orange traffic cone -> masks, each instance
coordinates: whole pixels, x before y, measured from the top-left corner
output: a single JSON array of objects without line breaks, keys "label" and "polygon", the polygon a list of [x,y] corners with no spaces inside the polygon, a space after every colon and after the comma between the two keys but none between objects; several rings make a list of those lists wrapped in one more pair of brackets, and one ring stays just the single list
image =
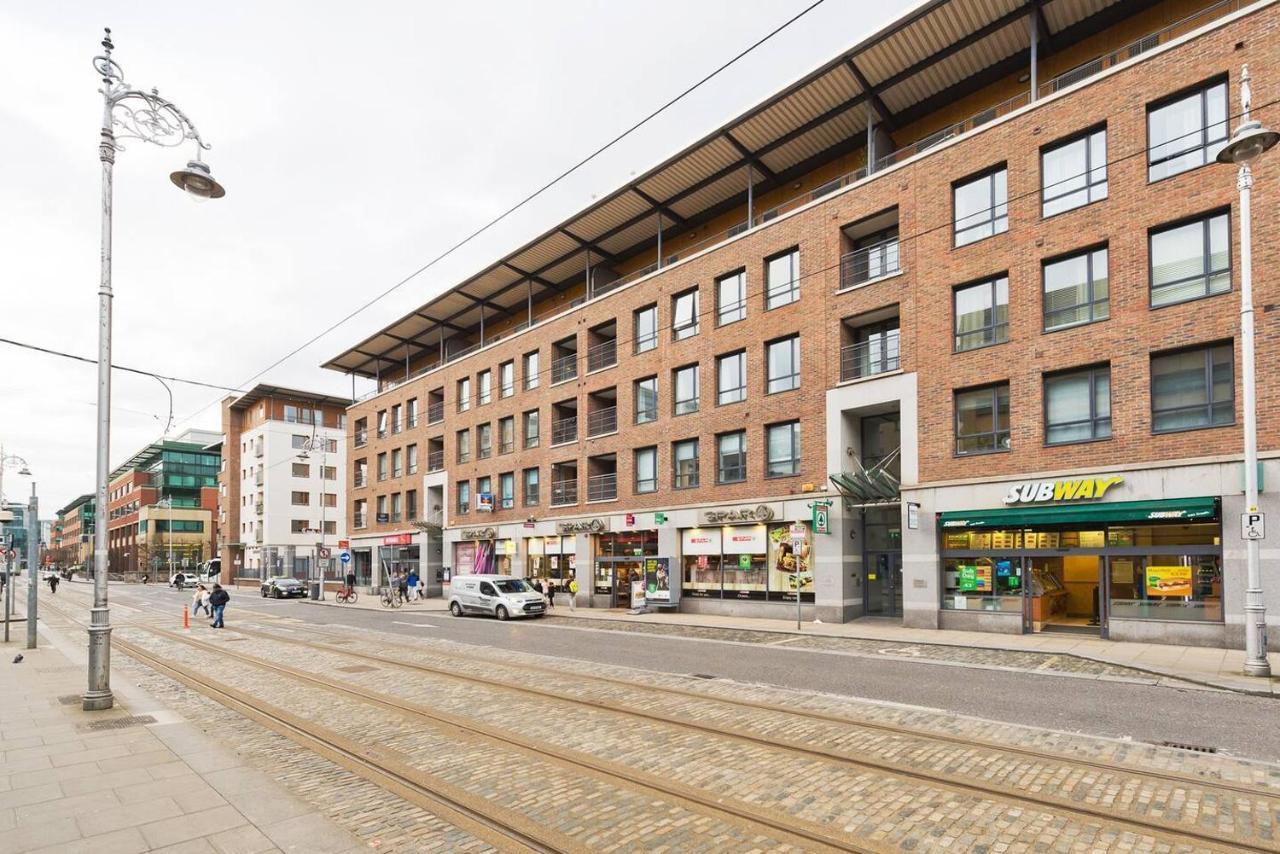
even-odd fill
[{"label": "orange traffic cone", "polygon": [[185,605],[183,607],[183,626],[184,630],[189,630],[190,626],[189,611],[189,606]]}]

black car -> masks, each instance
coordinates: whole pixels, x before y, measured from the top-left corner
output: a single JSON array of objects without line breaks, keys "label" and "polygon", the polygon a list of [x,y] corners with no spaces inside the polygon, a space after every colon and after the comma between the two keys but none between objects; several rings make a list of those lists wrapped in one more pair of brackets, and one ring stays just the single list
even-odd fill
[{"label": "black car", "polygon": [[260,585],[260,593],[263,598],[271,597],[276,599],[289,598],[304,598],[308,595],[305,586],[302,582],[294,578],[285,576],[279,576],[268,579]]}]

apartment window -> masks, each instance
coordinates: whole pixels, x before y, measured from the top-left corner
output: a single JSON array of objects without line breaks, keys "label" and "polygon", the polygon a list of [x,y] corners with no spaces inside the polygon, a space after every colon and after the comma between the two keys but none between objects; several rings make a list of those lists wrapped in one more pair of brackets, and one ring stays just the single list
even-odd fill
[{"label": "apartment window", "polygon": [[673,339],[679,341],[697,335],[699,331],[699,291],[695,288],[676,295],[672,297],[673,313]]},{"label": "apartment window", "polygon": [[504,454],[512,453],[514,450],[515,436],[515,423],[514,416],[509,416],[499,420],[499,453]]},{"label": "apartment window", "polygon": [[746,477],[746,436],[745,431],[737,431],[732,433],[722,434],[717,437],[717,482],[723,484],[744,481]]},{"label": "apartment window", "polygon": [[975,178],[953,185],[954,229],[955,246],[959,247],[1007,231],[1007,169],[1003,165],[997,169]]},{"label": "apartment window", "polygon": [[956,455],[981,454],[1009,450],[1010,444],[1009,421],[1009,387],[1007,383],[955,392]]},{"label": "apartment window", "polygon": [[302,463],[292,463],[292,476],[297,477],[306,478],[310,476],[310,465]]},{"label": "apartment window", "polygon": [[469,410],[471,405],[471,385],[469,377],[457,381],[456,387],[457,407],[459,412],[464,412]]},{"label": "apartment window", "polygon": [[459,514],[469,514],[471,501],[470,500],[470,485],[469,481],[464,480],[457,483],[456,492],[456,512]]},{"label": "apartment window", "polygon": [[471,447],[470,434],[469,430],[461,430],[456,433],[457,463],[466,463],[470,461],[471,453]]},{"label": "apartment window", "polygon": [[481,496],[487,495],[492,498],[491,478],[487,476],[477,478],[476,483],[476,487],[477,499]]},{"label": "apartment window", "polygon": [[402,460],[402,450],[398,448],[391,451],[391,469],[393,478],[398,478],[403,475]]},{"label": "apartment window", "polygon": [[514,508],[515,504],[514,490],[515,488],[514,473],[508,472],[499,475],[499,496],[501,509],[509,509]]},{"label": "apartment window", "polygon": [[744,350],[734,353],[725,355],[717,358],[717,402],[722,405],[746,400],[746,354]]},{"label": "apartment window", "polygon": [[636,354],[655,349],[657,345],[657,308],[656,304],[639,309],[634,312],[633,332],[634,348]]},{"label": "apartment window", "polygon": [[[305,435],[299,435],[295,434],[291,436],[291,448],[301,450],[306,448],[309,437]],[[385,424],[379,428],[380,432],[385,432]],[[385,423],[385,417],[383,417],[383,420]]]},{"label": "apartment window", "polygon": [[323,493],[323,506],[327,508],[332,508],[337,507],[337,495],[334,493]]},{"label": "apartment window", "polygon": [[1233,348],[1231,342],[1211,346],[1154,355],[1151,360],[1151,389],[1153,416],[1153,432],[1169,432],[1234,424],[1234,389]]},{"label": "apartment window", "polygon": [[379,438],[386,437],[388,430],[388,414],[386,410],[382,410],[377,413],[377,434]]},{"label": "apartment window", "polygon": [[523,378],[524,390],[531,390],[537,388],[540,382],[539,355],[539,351],[536,350],[525,354],[522,358]]},{"label": "apartment window", "polygon": [[1045,444],[1063,444],[1109,438],[1112,434],[1110,404],[1110,374],[1109,365],[1048,375],[1044,381],[1045,407]]},{"label": "apartment window", "polygon": [[306,533],[309,529],[309,520],[299,520],[295,519],[291,521],[291,533],[296,534],[301,534]]},{"label": "apartment window", "polygon": [[410,475],[416,474],[418,470],[418,448],[416,444],[411,444],[406,447],[406,473]]},{"label": "apartment window", "polygon": [[635,424],[651,423],[657,419],[658,409],[658,388],[656,375],[635,381],[634,386]]},{"label": "apartment window", "polygon": [[634,453],[634,492],[638,494],[655,492],[657,488],[657,447],[650,447],[636,449]]},{"label": "apartment window", "polygon": [[499,371],[500,397],[505,398],[513,396],[515,388],[515,368],[514,361],[508,361],[500,364]]},{"label": "apartment window", "polygon": [[284,410],[284,420],[288,423],[299,423],[310,424],[317,423],[317,412],[309,408],[302,408],[292,405],[285,405]]},{"label": "apartment window", "polygon": [[955,352],[961,352],[1008,341],[1008,279],[1006,275],[983,282],[959,287],[954,290]]},{"label": "apartment window", "polygon": [[413,429],[417,427],[418,421],[418,398],[411,398],[406,405],[406,425],[408,429]]},{"label": "apartment window", "polygon": [[402,519],[402,497],[400,493],[395,493],[391,495],[391,522],[400,522]]},{"label": "apartment window", "polygon": [[688,488],[697,487],[699,483],[698,444],[697,438],[673,443],[673,484],[675,488]]},{"label": "apartment window", "polygon": [[800,388],[800,347],[798,334],[786,338],[766,343],[766,392],[770,394]]},{"label": "apartment window", "polygon": [[377,465],[378,481],[384,481],[387,477],[387,453],[380,453],[377,457]]},{"label": "apartment window", "polygon": [[746,273],[744,269],[721,277],[716,280],[717,317],[717,325],[723,325],[742,320],[746,317]]},{"label": "apartment window", "polygon": [[1104,126],[1044,149],[1041,156],[1042,202],[1042,216],[1048,217],[1107,198],[1108,193],[1106,158],[1106,130]]},{"label": "apartment window", "polygon": [[305,491],[291,491],[291,504],[295,506],[309,506],[310,502],[310,493]]},{"label": "apartment window", "polygon": [[537,447],[540,441],[539,410],[534,409],[523,413],[523,425],[524,447],[529,448]]},{"label": "apartment window", "polygon": [[1231,291],[1231,270],[1229,216],[1226,211],[1191,221],[1154,230],[1149,235],[1150,261],[1151,305],[1155,308]]},{"label": "apartment window", "polygon": [[766,477],[779,477],[800,474],[800,425],[797,421],[767,426],[765,432],[766,456]]},{"label": "apartment window", "polygon": [[477,459],[483,460],[489,458],[492,453],[492,429],[490,423],[486,423],[476,426],[477,440]]},{"label": "apartment window", "polygon": [[673,373],[673,385],[675,390],[674,401],[674,415],[682,415],[697,412],[699,408],[699,365],[695,364],[676,369]]},{"label": "apartment window", "polygon": [[1042,270],[1044,297],[1044,330],[1049,331],[1107,319],[1109,314],[1108,248],[1102,247],[1044,263]]},{"label": "apartment window", "polygon": [[337,468],[334,466],[323,466],[321,470],[322,472],[322,479],[327,480],[337,480]]},{"label": "apartment window", "polygon": [[1216,155],[1216,148],[1228,139],[1227,110],[1227,80],[1222,80],[1149,107],[1147,116],[1149,181],[1155,181],[1193,169],[1210,162]]},{"label": "apartment window", "polygon": [[477,394],[478,404],[482,405],[490,403],[492,398],[492,373],[488,370],[483,370],[477,376]]},{"label": "apartment window", "polygon": [[799,248],[794,248],[765,260],[766,309],[773,309],[799,300]]},{"label": "apartment window", "polygon": [[540,475],[539,468],[528,468],[523,471],[523,504],[527,507],[537,506],[540,502]]},{"label": "apartment window", "polygon": [[405,517],[406,521],[415,521],[418,517],[418,511],[417,490],[410,490],[405,493]]},{"label": "apartment window", "polygon": [[402,408],[400,404],[395,404],[391,410],[391,431],[393,434],[401,432],[402,428]]}]

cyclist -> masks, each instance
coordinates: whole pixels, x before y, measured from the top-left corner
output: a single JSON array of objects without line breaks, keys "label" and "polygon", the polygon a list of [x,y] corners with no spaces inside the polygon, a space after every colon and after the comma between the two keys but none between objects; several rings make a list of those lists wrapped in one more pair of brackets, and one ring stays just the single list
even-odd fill
[{"label": "cyclist", "polygon": [[354,589],[356,582],[356,576],[353,569],[349,569],[346,574],[345,578],[346,592],[349,595]]}]

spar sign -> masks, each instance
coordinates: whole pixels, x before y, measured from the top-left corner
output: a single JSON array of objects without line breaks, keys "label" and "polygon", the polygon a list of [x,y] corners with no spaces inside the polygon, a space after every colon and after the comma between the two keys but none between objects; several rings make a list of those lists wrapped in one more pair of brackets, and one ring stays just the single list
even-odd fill
[{"label": "spar sign", "polygon": [[1006,505],[1020,505],[1075,501],[1099,500],[1113,487],[1123,482],[1123,478],[1119,476],[1109,476],[1051,481],[1039,481],[1016,484],[1009,489],[1003,500]]}]

